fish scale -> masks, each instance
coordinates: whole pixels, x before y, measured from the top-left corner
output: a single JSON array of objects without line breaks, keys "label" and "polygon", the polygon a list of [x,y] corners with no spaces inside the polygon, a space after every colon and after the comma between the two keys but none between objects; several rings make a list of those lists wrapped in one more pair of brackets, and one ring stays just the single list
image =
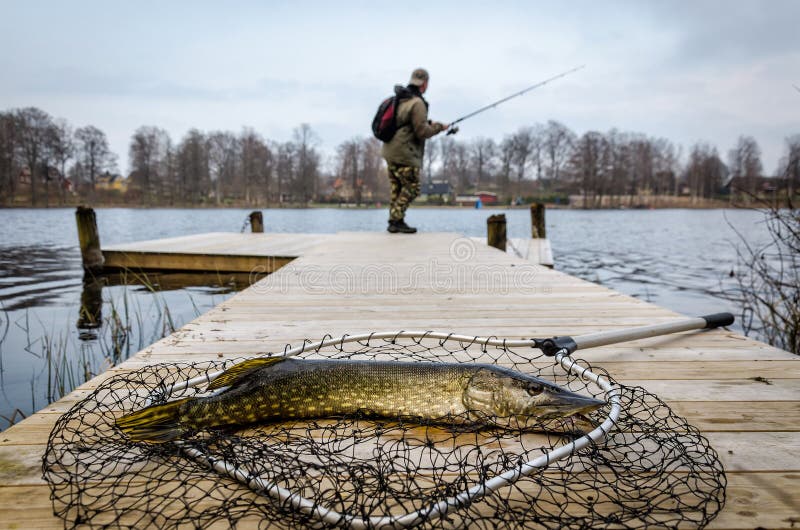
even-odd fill
[{"label": "fish scale", "polygon": [[[230,423],[231,416],[242,417],[241,406],[251,405],[255,412],[244,417],[266,420],[282,418],[300,419],[320,416],[320,410],[338,415],[362,412],[386,416],[399,414],[427,418],[436,418],[451,414],[461,414],[466,411],[460,396],[465,386],[479,366],[471,367],[439,363],[404,363],[364,361],[310,361],[290,359],[252,374],[246,381],[222,394],[187,405],[183,420],[189,423],[199,422],[206,426]],[[220,411],[219,407],[227,412],[214,414],[219,421],[215,423],[208,413],[210,407]]]},{"label": "fish scale", "polygon": [[189,432],[211,427],[360,414],[390,418],[411,417],[429,421],[449,423],[475,422],[506,428],[542,427],[542,422],[594,410],[605,403],[599,400],[573,393],[545,380],[495,365],[423,362],[337,360],[331,359],[257,358],[235,365],[210,384],[209,390],[222,390],[211,396],[190,398],[151,407],[123,416],[116,425],[133,439],[154,442],[174,440]]}]

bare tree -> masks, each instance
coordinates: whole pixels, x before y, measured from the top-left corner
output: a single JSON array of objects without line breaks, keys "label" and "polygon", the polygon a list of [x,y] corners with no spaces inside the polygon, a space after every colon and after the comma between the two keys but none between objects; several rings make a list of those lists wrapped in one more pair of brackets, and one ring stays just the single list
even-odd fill
[{"label": "bare tree", "polygon": [[608,139],[601,133],[593,131],[589,131],[579,138],[569,163],[569,170],[580,186],[583,194],[583,208],[589,208],[602,206],[602,198],[611,176],[611,150]]},{"label": "bare tree", "polygon": [[246,128],[242,132],[239,138],[241,160],[239,165],[242,176],[241,180],[244,188],[244,200],[248,205],[269,204],[269,189],[271,184],[273,168],[273,154],[262,137],[252,129]]},{"label": "bare tree", "polygon": [[655,176],[654,191],[657,194],[677,194],[679,164],[681,149],[665,138],[657,138],[652,140],[653,146],[655,152],[654,169],[654,178]]},{"label": "bare tree", "polygon": [[467,146],[460,142],[455,142],[452,149],[451,161],[452,173],[455,177],[456,187],[457,192],[465,191],[470,188],[472,184],[471,180],[471,168],[469,152]]},{"label": "bare tree", "polygon": [[440,174],[442,179],[450,183],[453,187],[456,194],[460,194],[466,191],[471,185],[471,178],[470,173],[471,169],[469,153],[465,145],[451,137],[444,137],[439,142],[441,161]]},{"label": "bare tree", "polygon": [[89,125],[76,130],[75,135],[77,142],[78,149],[77,153],[86,172],[87,179],[90,184],[91,193],[95,191],[97,177],[104,171],[113,169],[117,157],[110,150],[105,133],[96,127]]},{"label": "bare tree", "polygon": [[481,186],[487,184],[489,179],[493,173],[495,166],[497,151],[497,147],[494,140],[481,137],[474,140],[470,145],[471,163],[474,170],[476,180],[475,185],[476,189],[480,190]]},{"label": "bare tree", "polygon": [[455,141],[452,136],[445,136],[437,139],[438,150],[440,158],[439,171],[439,178],[449,182],[452,184],[456,184],[455,173],[453,166],[453,161]]},{"label": "bare tree", "polygon": [[361,153],[362,143],[360,139],[356,138],[344,142],[337,147],[337,157],[338,163],[337,174],[344,182],[348,182],[353,195],[353,199],[356,204],[361,204],[362,199],[363,173],[361,165],[362,159]]},{"label": "bare tree", "polygon": [[568,128],[564,125],[556,121],[550,120],[544,129],[542,147],[547,162],[546,171],[546,177],[556,183],[560,180],[563,169],[569,158],[572,149],[576,140],[576,135]]},{"label": "bare tree", "polygon": [[690,194],[694,202],[699,198],[710,198],[719,191],[728,169],[720,159],[716,148],[706,143],[697,143],[692,147],[685,172],[685,178]]},{"label": "bare tree", "polygon": [[0,115],[0,201],[9,204],[13,203],[14,198],[16,191],[17,178],[20,170],[16,154],[17,150],[17,142],[16,121],[12,113],[1,112]]},{"label": "bare tree", "polygon": [[208,197],[210,189],[210,178],[209,159],[206,136],[196,129],[190,129],[182,140],[177,149],[177,182],[178,196],[182,197],[184,201],[195,204],[203,202]]},{"label": "bare tree", "polygon": [[381,154],[381,145],[380,141],[372,137],[362,139],[361,156],[361,166],[363,170],[363,178],[365,187],[370,193],[373,199],[377,197],[389,198],[389,183]]},{"label": "bare tree", "polygon": [[287,197],[290,193],[291,185],[295,178],[296,168],[296,158],[295,154],[297,150],[296,145],[292,142],[285,142],[277,145],[276,149],[277,157],[276,169],[277,173],[276,178],[277,189],[276,190],[278,203],[282,203],[286,201]]},{"label": "bare tree", "polygon": [[155,199],[164,195],[165,182],[168,177],[166,173],[165,161],[170,147],[170,141],[168,133],[163,129],[153,126],[141,126],[134,132],[129,149],[129,161],[131,172],[131,179],[141,192],[141,204],[151,204]]},{"label": "bare tree", "polygon": [[526,177],[529,166],[537,151],[537,145],[535,137],[535,130],[531,127],[522,127],[510,137],[513,154],[512,162],[517,185],[515,191],[515,195],[519,196],[521,192],[521,181]]},{"label": "bare tree", "polygon": [[734,188],[743,193],[746,201],[747,202],[757,194],[757,182],[762,173],[761,153],[757,143],[752,137],[746,136],[740,136],[736,147],[729,152],[729,169],[731,173],[732,181],[732,192]]},{"label": "bare tree", "polygon": [[225,131],[210,133],[208,140],[208,148],[211,178],[214,186],[215,203],[221,205],[225,197],[234,195],[237,170],[236,166],[237,162],[239,147],[238,139],[232,133]]},{"label": "bare tree", "polygon": [[319,139],[312,129],[309,124],[304,123],[293,131],[294,142],[297,146],[296,157],[296,168],[297,172],[294,184],[296,190],[304,203],[311,201],[316,197],[318,188],[319,176],[320,156],[316,148],[319,143]]},{"label": "bare tree", "polygon": [[629,193],[632,197],[643,192],[649,194],[653,192],[655,181],[655,149],[650,139],[643,135],[636,135],[631,138],[629,145],[630,166],[629,177]]},{"label": "bare tree", "polygon": [[59,195],[61,204],[64,204],[66,193],[67,162],[74,158],[76,149],[74,135],[72,128],[66,120],[59,119],[55,121],[53,129],[53,134],[51,138],[51,150],[54,162],[58,165],[59,177]]},{"label": "bare tree", "polygon": [[49,114],[37,108],[29,107],[14,111],[17,145],[21,151],[22,157],[28,169],[30,177],[30,195],[31,205],[35,206],[37,202],[37,181],[46,179],[48,149],[52,142],[53,128],[53,121]]},{"label": "bare tree", "polygon": [[515,157],[515,144],[513,140],[510,136],[506,136],[500,145],[500,169],[498,177],[498,186],[503,190],[508,191],[511,182],[512,170]]},{"label": "bare tree", "polygon": [[601,207],[605,195],[613,196],[609,200],[609,206],[620,206],[620,197],[627,195],[629,198],[629,202],[632,206],[637,194],[639,182],[633,167],[632,144],[632,135],[613,129],[606,134],[601,136],[602,141],[600,145],[599,157],[597,161],[599,171],[595,176],[591,193],[594,197],[594,207]]},{"label": "bare tree", "polygon": [[162,188],[159,192],[161,202],[174,206],[177,196],[178,167],[179,168],[177,152],[171,138],[167,133],[165,140],[163,157],[161,161],[159,174],[162,176],[161,180]]},{"label": "bare tree", "polygon": [[425,142],[423,157],[423,165],[420,174],[420,180],[432,181],[434,173],[434,168],[438,160],[441,151],[440,144],[444,137],[434,137]]},{"label": "bare tree", "polygon": [[800,191],[800,133],[785,139],[786,154],[781,159],[778,174],[783,176],[786,182],[786,188],[788,197],[793,197],[796,191]]}]

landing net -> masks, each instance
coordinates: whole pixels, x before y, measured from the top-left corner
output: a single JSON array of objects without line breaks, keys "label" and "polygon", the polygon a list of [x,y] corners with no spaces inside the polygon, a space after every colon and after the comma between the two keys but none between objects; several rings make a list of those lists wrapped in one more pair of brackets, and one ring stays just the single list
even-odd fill
[{"label": "landing net", "polygon": [[[115,418],[154,404],[203,394],[206,385],[186,386],[186,380],[202,381],[240,361],[158,364],[111,377],[59,419],[50,436],[43,463],[44,477],[50,485],[55,514],[64,520],[66,528],[200,528],[213,527],[276,528],[369,527],[369,521],[390,521],[427,528],[651,528],[704,527],[724,505],[726,478],[718,457],[705,438],[656,396],[640,387],[618,386],[608,374],[579,360],[580,369],[568,369],[573,360],[543,356],[538,349],[475,338],[396,335],[390,338],[369,337],[353,341],[327,341],[324,346],[302,348],[297,357],[420,362],[495,363],[552,381],[573,391],[607,400],[609,394],[580,375],[591,371],[612,382],[622,412],[604,438],[593,440],[567,426],[546,426],[547,433],[466,427],[452,428],[407,417],[381,421],[360,416],[269,424],[247,429],[208,429],[181,441],[162,444],[131,442],[115,426]],[[452,500],[503,475],[514,474],[531,461],[545,462],[486,494],[453,506]],[[595,426],[607,421],[612,411],[609,404],[588,417]],[[430,509],[438,504],[450,507],[442,517]],[[320,521],[320,512],[345,515]],[[567,448],[566,457],[556,460],[550,457]],[[418,514],[403,523],[404,514]]]}]

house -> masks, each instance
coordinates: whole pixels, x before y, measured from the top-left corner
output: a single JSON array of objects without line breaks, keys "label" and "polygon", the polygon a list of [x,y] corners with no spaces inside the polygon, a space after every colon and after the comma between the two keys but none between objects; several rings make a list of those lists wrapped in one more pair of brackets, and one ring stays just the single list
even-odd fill
[{"label": "house", "polygon": [[429,180],[422,183],[420,191],[420,199],[424,201],[432,199],[439,199],[444,202],[448,202],[453,192],[451,185],[448,181],[438,180]]},{"label": "house", "polygon": [[457,204],[462,206],[469,205],[475,205],[480,202],[481,205],[495,204],[499,201],[496,193],[483,191],[478,191],[471,195],[458,195],[455,200]]},{"label": "house", "polygon": [[[47,183],[52,182],[56,183],[67,192],[73,192],[73,185],[71,180],[63,175],[58,168],[47,165],[46,168],[46,172],[42,179]],[[32,174],[30,169],[27,165],[20,169],[18,176],[18,181],[20,185],[30,185]]]},{"label": "house", "polygon": [[724,194],[749,193],[751,189],[757,195],[770,195],[783,190],[787,188],[786,178],[759,176],[753,177],[749,180],[743,177],[731,177],[723,184],[722,191]]},{"label": "house", "polygon": [[113,190],[118,191],[123,194],[127,192],[128,186],[128,180],[117,174],[112,174],[107,171],[96,178],[95,189],[100,190]]},{"label": "house", "polygon": [[18,181],[20,185],[29,185],[31,182],[31,169],[27,166],[23,166],[20,170],[18,177]]},{"label": "house", "polygon": [[496,193],[484,191],[479,191],[474,194],[481,200],[482,204],[496,204],[498,201],[498,197]]}]

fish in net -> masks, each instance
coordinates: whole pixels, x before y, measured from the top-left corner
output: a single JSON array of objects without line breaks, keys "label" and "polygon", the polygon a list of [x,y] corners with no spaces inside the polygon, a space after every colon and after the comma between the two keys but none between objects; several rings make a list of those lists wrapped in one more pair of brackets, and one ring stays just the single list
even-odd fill
[{"label": "fish in net", "polygon": [[[559,459],[537,468],[500,487],[453,506],[451,499],[578,439],[583,434],[550,428],[546,432],[443,424],[412,418],[375,418],[357,414],[334,418],[277,422],[245,428],[212,428],[174,442],[157,444],[131,441],[115,426],[118,417],[151,405],[202,394],[204,385],[186,386],[181,383],[215,374],[242,360],[160,364],[111,376],[58,420],[51,434],[43,461],[44,477],[49,484],[55,513],[70,528],[145,528],[195,529],[212,527],[279,528],[370,527],[370,521],[393,521],[398,526],[449,528],[652,528],[705,527],[724,506],[726,479],[717,454],[701,434],[645,388],[617,385],[621,410],[612,431]],[[603,391],[535,349],[492,345],[475,337],[472,341],[397,336],[387,339],[368,339],[303,349],[298,358],[467,363],[492,363],[552,381],[571,391],[602,398]],[[610,414],[610,404],[588,415],[597,425]],[[450,503],[452,509],[440,516],[429,509],[439,503]],[[584,370],[593,370],[613,382],[607,373],[578,360]],[[343,515],[322,520],[318,510]],[[403,522],[403,515],[417,513],[412,520]]]}]

